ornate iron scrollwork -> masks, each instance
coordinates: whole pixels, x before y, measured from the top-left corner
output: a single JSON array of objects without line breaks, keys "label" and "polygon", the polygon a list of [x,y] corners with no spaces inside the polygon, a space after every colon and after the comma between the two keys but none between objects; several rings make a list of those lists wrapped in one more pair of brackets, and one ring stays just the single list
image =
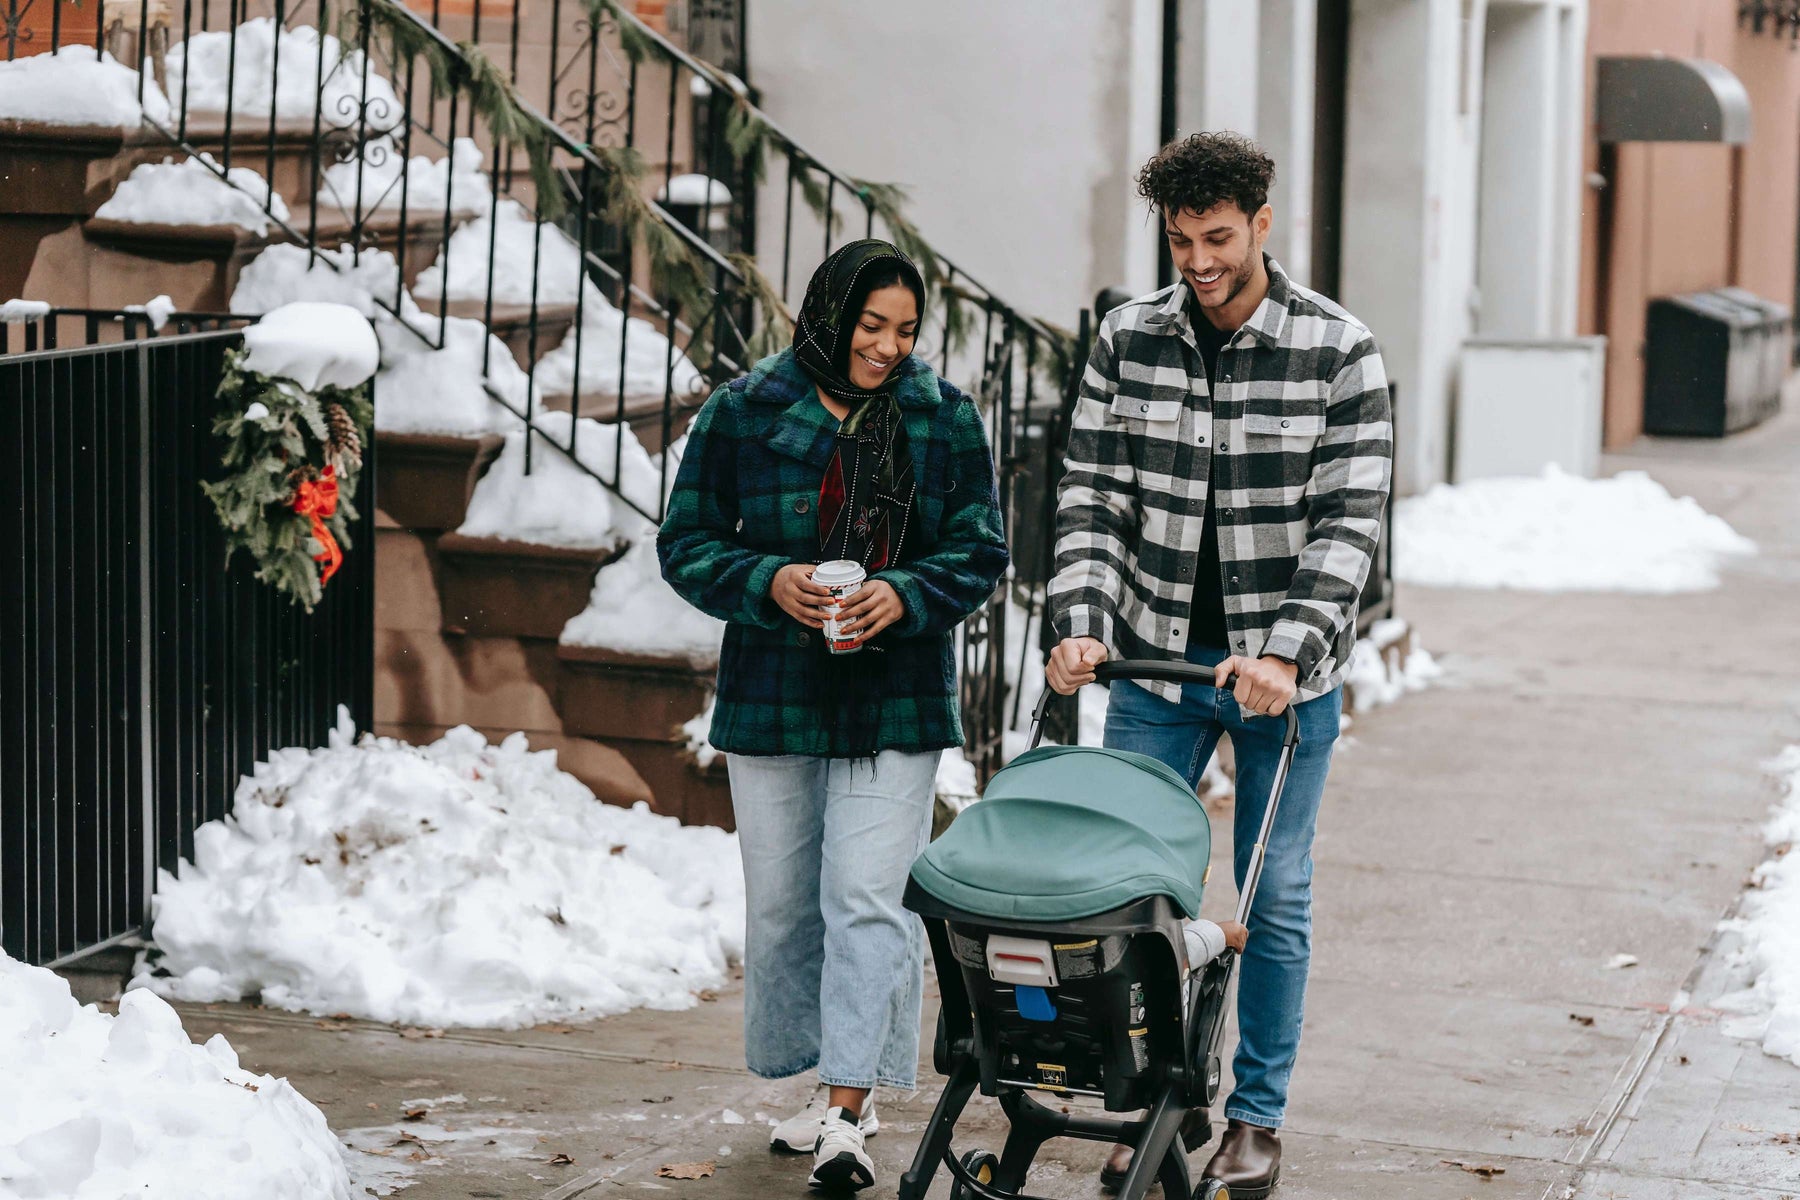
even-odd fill
[{"label": "ornate iron scrollwork", "polygon": [[1740,28],[1747,27],[1752,33],[1761,34],[1767,32],[1779,37],[1784,30],[1792,41],[1800,42],[1800,0],[1740,0],[1738,17]]}]

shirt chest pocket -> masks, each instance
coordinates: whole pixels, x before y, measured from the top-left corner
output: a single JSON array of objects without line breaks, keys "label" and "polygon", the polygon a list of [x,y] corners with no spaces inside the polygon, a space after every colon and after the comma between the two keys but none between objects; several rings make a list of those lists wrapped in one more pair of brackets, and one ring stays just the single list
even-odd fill
[{"label": "shirt chest pocket", "polygon": [[1325,415],[1319,411],[1296,407],[1288,410],[1265,411],[1247,410],[1243,416],[1243,429],[1247,449],[1253,452],[1260,450],[1281,453],[1311,453],[1323,436],[1326,426]]},{"label": "shirt chest pocket", "polygon": [[1124,426],[1133,465],[1142,473],[1166,476],[1172,474],[1181,440],[1187,407],[1183,396],[1170,394],[1168,389],[1143,388],[1139,391],[1124,384],[1109,405],[1110,415]]}]

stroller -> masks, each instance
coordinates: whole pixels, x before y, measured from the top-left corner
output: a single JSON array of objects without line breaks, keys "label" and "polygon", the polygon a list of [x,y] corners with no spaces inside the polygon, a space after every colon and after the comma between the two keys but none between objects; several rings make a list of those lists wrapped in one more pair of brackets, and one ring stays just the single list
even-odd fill
[{"label": "stroller", "polygon": [[[1204,1119],[1221,1085],[1220,1043],[1235,952],[1226,949],[1207,962],[1187,963],[1183,917],[1197,917],[1209,868],[1210,832],[1206,815],[1189,784],[1162,762],[1127,751],[1039,745],[1048,691],[1035,712],[1029,751],[994,776],[981,803],[969,808],[914,864],[903,902],[925,920],[943,997],[934,1046],[934,1066],[948,1080],[899,1191],[900,1200],[924,1200],[940,1161],[952,1172],[952,1200],[1034,1200],[1019,1189],[1044,1142],[1061,1136],[1137,1147],[1119,1200],[1141,1200],[1156,1179],[1170,1200],[1229,1200],[1223,1182],[1209,1178],[1193,1186],[1179,1129],[1191,1111]],[[975,1149],[958,1157],[951,1144],[956,1122],[976,1089],[998,1100],[1011,1128],[1000,1154]],[[1246,922],[1262,867],[1262,855],[1300,735],[1290,706],[1282,755],[1236,912]],[[1099,665],[1097,678],[1213,683],[1213,669],[1181,662],[1124,660]],[[1108,1112],[1148,1109],[1137,1121],[1078,1115],[1034,1100],[1031,1092],[1100,1098]],[[1210,1122],[1190,1145],[1196,1149],[1211,1139]]]}]

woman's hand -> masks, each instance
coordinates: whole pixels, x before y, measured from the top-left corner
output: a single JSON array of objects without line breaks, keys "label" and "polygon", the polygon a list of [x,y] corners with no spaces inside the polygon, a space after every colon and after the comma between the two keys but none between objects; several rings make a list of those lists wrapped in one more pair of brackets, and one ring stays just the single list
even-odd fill
[{"label": "woman's hand", "polygon": [[822,628],[834,599],[829,589],[812,581],[814,565],[806,563],[790,563],[777,571],[771,583],[769,596],[784,612],[805,627],[816,629]]},{"label": "woman's hand", "polygon": [[858,646],[864,644],[905,615],[904,604],[895,589],[885,580],[874,579],[864,582],[857,592],[847,599],[837,615],[839,632],[855,637]]}]

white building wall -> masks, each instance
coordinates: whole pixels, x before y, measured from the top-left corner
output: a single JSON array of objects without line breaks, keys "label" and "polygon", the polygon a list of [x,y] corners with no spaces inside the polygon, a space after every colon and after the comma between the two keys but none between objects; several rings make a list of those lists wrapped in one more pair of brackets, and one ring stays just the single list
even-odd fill
[{"label": "white building wall", "polygon": [[[1141,293],[1155,286],[1157,241],[1133,187],[1134,171],[1156,149],[1160,111],[1161,4],[1154,0],[912,0],[900,20],[842,0],[786,0],[748,4],[750,75],[769,114],[810,151],[848,175],[906,185],[912,197],[906,211],[932,244],[1012,304],[1071,328],[1099,288],[1124,283]],[[783,166],[772,161],[761,204],[759,257],[766,267],[778,261],[785,199]],[[822,232],[798,206],[791,298],[795,300],[822,252]],[[846,233],[861,236],[860,217]]]}]

